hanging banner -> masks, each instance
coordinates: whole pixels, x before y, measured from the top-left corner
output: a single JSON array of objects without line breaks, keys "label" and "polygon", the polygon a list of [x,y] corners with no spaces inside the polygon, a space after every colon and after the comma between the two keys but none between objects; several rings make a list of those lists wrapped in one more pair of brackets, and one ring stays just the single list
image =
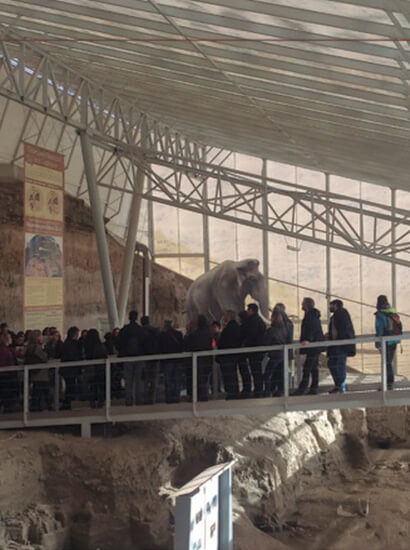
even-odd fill
[{"label": "hanging banner", "polygon": [[25,329],[42,329],[46,327],[54,326],[63,331],[64,295],[64,266],[63,249],[64,227],[64,156],[29,144],[24,144],[24,217],[25,239],[24,276],[24,323]]}]

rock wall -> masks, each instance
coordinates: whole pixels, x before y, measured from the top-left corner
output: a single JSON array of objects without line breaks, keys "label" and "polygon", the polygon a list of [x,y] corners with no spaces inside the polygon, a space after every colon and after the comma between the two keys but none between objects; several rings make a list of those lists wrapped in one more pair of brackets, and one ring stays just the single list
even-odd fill
[{"label": "rock wall", "polygon": [[[97,320],[107,318],[102,283],[90,208],[83,202],[66,194],[65,201],[65,327],[75,324],[84,329],[99,325]],[[14,330],[22,328],[23,290],[23,258],[24,242],[23,219],[23,186],[20,172],[10,172],[0,177],[0,321],[6,320]],[[180,327],[185,325],[184,310],[185,298],[190,280],[154,263],[152,273],[152,291],[151,316],[154,323],[159,324],[166,318],[173,319]],[[128,307],[141,311],[142,303],[142,259],[136,259],[133,271],[132,284]],[[124,249],[118,241],[109,235],[107,236],[115,286],[118,291]]]}]

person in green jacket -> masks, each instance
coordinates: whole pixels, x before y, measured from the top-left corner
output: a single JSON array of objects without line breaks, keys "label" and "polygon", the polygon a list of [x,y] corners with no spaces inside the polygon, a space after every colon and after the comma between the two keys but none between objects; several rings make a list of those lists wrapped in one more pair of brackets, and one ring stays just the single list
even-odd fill
[{"label": "person in green jacket", "polygon": [[[377,299],[375,318],[375,324],[376,336],[389,336],[393,334],[390,328],[392,315],[397,315],[396,310],[390,306],[387,296],[381,294]],[[400,340],[392,341],[387,342],[386,349],[387,384],[387,388],[392,391],[394,382],[394,374],[393,363],[397,346]],[[376,342],[376,347],[381,351],[381,346],[380,342]]]}]

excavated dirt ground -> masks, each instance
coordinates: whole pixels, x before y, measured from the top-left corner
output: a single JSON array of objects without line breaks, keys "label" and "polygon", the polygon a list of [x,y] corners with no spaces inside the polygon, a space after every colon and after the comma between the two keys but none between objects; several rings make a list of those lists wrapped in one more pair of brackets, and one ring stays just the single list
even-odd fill
[{"label": "excavated dirt ground", "polygon": [[[410,447],[407,440],[407,412],[395,412],[387,420],[377,411],[367,420],[363,411],[316,413],[279,415],[272,418],[249,418],[171,421],[124,426],[107,435],[85,440],[70,434],[53,434],[42,432],[0,432],[0,550],[170,550],[172,545],[173,508],[171,497],[174,491],[207,466],[234,458],[238,460],[234,475],[234,524],[235,550],[279,550],[308,548],[312,550],[367,550],[408,549],[410,544]],[[374,447],[366,446],[369,438]]]}]

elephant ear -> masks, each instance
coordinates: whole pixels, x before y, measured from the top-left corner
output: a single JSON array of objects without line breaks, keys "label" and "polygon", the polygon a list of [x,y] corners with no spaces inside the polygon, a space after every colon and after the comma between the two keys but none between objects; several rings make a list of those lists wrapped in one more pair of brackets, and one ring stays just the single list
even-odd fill
[{"label": "elephant ear", "polygon": [[247,259],[237,263],[236,269],[237,269],[239,283],[242,284],[245,280],[251,276],[257,276],[258,272],[258,268],[260,264],[259,260],[255,259]]}]

